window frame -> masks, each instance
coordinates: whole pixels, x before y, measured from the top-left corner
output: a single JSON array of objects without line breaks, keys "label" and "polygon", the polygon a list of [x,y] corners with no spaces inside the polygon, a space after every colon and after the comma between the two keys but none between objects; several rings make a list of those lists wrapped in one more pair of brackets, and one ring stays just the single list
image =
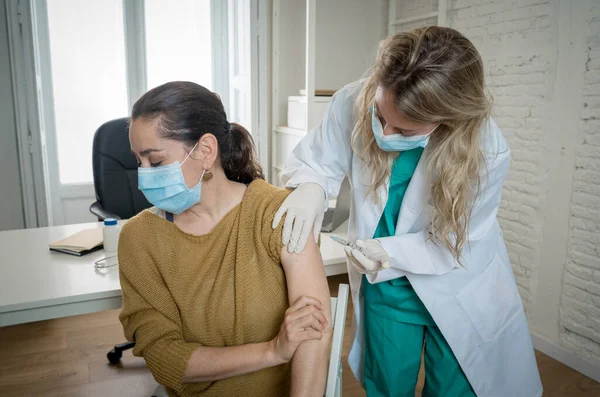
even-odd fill
[{"label": "window frame", "polygon": [[[11,55],[15,105],[19,105],[16,111],[18,144],[25,212],[26,227],[34,227],[64,224],[66,219],[63,209],[63,201],[70,199],[96,197],[93,182],[64,184],[60,182],[50,54],[47,5],[46,0],[18,0],[7,4],[7,16],[10,35]],[[146,90],[144,0],[123,0],[123,14],[126,66],[127,102],[130,107]],[[213,71],[213,87],[220,95],[227,111],[229,111],[228,6],[226,1],[211,0],[211,23]]]}]

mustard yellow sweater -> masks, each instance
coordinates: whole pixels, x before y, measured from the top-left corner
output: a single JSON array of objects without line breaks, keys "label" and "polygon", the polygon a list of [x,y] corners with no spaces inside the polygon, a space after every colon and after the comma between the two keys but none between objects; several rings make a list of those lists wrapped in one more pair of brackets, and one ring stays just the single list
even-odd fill
[{"label": "mustard yellow sweater", "polygon": [[286,282],[280,260],[281,246],[281,227],[273,231],[271,225],[276,211],[287,195],[285,190],[278,189],[261,180],[250,183],[241,203],[223,218],[209,234],[201,236],[190,235],[182,231],[175,225],[149,211],[143,212],[126,223],[121,233],[119,244],[119,259],[121,286],[123,293],[123,306],[120,316],[126,338],[137,343],[133,354],[144,357],[156,380],[167,387],[170,396],[285,396],[289,394],[290,365],[283,365],[219,381],[188,384],[183,384],[182,379],[192,352],[199,346],[222,347],[269,341],[276,336],[288,305]]}]

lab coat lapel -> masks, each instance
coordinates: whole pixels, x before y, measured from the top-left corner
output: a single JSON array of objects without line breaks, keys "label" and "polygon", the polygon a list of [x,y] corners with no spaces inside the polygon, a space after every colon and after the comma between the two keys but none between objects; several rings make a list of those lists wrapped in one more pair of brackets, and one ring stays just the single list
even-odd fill
[{"label": "lab coat lapel", "polygon": [[422,211],[425,204],[429,202],[430,192],[427,175],[426,158],[426,149],[422,155],[408,187],[402,202],[400,213],[396,229],[396,235],[407,233],[410,229]]}]

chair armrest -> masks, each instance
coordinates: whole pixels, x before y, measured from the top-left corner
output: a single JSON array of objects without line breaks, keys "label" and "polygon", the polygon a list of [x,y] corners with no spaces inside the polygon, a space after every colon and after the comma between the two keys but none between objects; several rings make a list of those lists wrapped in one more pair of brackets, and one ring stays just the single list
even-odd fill
[{"label": "chair armrest", "polygon": [[119,216],[104,209],[101,204],[96,201],[94,203],[90,205],[89,209],[92,214],[98,217],[99,221],[103,221],[103,220],[108,218],[121,219]]}]

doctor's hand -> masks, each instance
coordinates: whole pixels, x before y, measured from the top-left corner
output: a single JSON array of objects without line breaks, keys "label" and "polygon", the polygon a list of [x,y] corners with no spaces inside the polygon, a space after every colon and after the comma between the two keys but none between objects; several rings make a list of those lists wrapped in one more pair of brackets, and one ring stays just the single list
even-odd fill
[{"label": "doctor's hand", "polygon": [[349,247],[345,247],[346,256],[354,268],[361,274],[371,274],[390,267],[390,258],[389,256],[379,241],[372,239],[364,241],[362,240],[357,240],[356,244],[360,249],[353,249]]},{"label": "doctor's hand", "polygon": [[279,224],[283,216],[287,214],[284,225],[282,240],[284,246],[287,245],[289,253],[302,253],[311,234],[314,235],[315,242],[318,242],[320,232],[325,212],[325,191],[321,186],[315,183],[306,183],[298,186],[285,200],[275,215],[272,226],[274,230]]}]

